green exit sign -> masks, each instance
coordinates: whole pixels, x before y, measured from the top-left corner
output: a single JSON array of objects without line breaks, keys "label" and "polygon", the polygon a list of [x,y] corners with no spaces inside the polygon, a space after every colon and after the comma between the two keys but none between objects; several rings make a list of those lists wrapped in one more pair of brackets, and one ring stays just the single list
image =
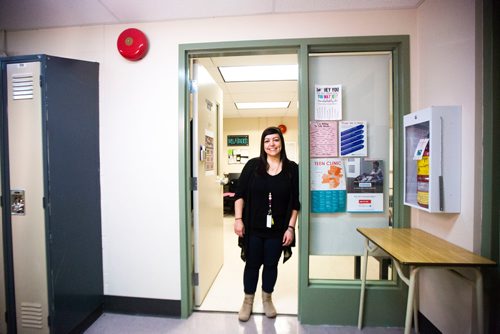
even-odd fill
[{"label": "green exit sign", "polygon": [[227,145],[230,146],[248,146],[249,144],[249,136],[247,135],[228,135],[227,138]]}]

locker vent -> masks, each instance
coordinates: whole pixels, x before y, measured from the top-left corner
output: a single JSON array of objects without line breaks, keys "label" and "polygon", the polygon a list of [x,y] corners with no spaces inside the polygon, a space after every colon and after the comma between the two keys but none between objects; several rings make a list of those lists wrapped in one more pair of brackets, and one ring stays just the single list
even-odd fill
[{"label": "locker vent", "polygon": [[27,328],[33,328],[40,329],[43,327],[42,318],[42,305],[38,303],[21,302],[21,326]]},{"label": "locker vent", "polygon": [[33,99],[34,86],[33,73],[22,73],[20,74],[16,74],[12,75],[12,94],[13,94],[12,98],[15,100],[29,99]]}]

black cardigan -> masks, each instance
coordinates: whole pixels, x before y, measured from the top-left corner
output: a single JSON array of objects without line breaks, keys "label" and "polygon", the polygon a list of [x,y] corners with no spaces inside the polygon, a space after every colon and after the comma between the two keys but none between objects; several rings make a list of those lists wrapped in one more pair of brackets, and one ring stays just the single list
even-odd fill
[{"label": "black cardigan", "polygon": [[[250,203],[251,192],[248,190],[254,181],[259,164],[259,158],[254,158],[249,160],[243,169],[238,182],[238,187],[235,196],[235,200],[242,198],[245,202],[243,210],[243,220],[245,228],[245,234],[243,238],[239,237],[238,240],[238,244],[241,249],[241,257],[244,262],[246,259],[246,250],[249,236],[251,232],[251,227],[248,223],[250,220],[250,214],[252,209],[249,203]],[[283,235],[287,229],[292,214],[292,210],[300,210],[298,176],[298,166],[294,161],[290,161],[287,165],[283,167],[282,172],[288,175],[291,185],[291,190],[287,207],[285,220],[286,224],[282,228],[281,235]],[[291,247],[295,247],[295,235],[291,246],[283,246],[283,262],[285,262],[291,257],[292,253]]]}]

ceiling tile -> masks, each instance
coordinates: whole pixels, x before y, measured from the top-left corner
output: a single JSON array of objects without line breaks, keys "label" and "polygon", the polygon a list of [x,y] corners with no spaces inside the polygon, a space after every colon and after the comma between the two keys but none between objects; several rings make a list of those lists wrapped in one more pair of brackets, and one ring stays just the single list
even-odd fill
[{"label": "ceiling tile", "polygon": [[277,13],[282,12],[301,12],[324,11],[347,10],[362,10],[385,9],[407,9],[416,8],[425,0],[353,0],[349,1],[343,0],[275,0],[275,10]]},{"label": "ceiling tile", "polygon": [[416,8],[425,0],[280,0],[214,0],[210,1],[202,0],[193,0],[188,2],[183,0],[39,0],[0,0],[0,29],[11,30],[32,29],[56,27],[124,23],[144,22],[199,18],[254,15],[293,12],[305,12],[343,10],[386,9]]},{"label": "ceiling tile", "polygon": [[117,23],[116,18],[99,2],[95,0],[82,0],[78,1],[56,0],[39,0],[35,1],[29,0],[4,0],[0,2],[0,29],[13,30],[33,29],[66,26],[105,24]]},{"label": "ceiling tile", "polygon": [[152,21],[181,19],[215,17],[246,15],[269,13],[273,12],[273,0],[240,0],[236,1],[220,0],[213,0],[209,1],[203,0],[193,0],[188,2],[184,0],[143,0],[139,1],[131,0],[99,0],[108,8],[123,22],[138,21]]}]

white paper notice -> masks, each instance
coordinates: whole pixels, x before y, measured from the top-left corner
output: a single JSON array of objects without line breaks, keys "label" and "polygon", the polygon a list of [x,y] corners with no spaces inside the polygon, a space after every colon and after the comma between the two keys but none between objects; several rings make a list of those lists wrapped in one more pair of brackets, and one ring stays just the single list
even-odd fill
[{"label": "white paper notice", "polygon": [[425,149],[429,141],[429,138],[423,138],[425,139],[420,139],[416,148],[413,160],[421,160],[423,156]]},{"label": "white paper notice", "polygon": [[315,120],[342,120],[342,96],[341,85],[315,85]]}]

